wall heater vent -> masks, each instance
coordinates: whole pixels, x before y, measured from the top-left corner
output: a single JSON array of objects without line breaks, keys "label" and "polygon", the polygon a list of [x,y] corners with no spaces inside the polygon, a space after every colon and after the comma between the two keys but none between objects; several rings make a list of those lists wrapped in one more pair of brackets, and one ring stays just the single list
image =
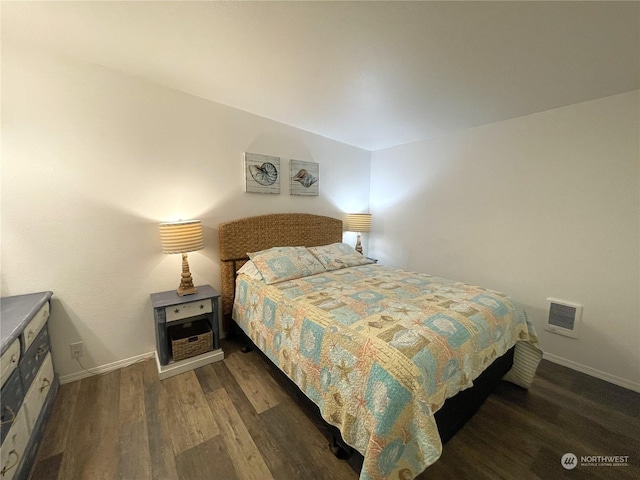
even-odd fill
[{"label": "wall heater vent", "polygon": [[582,311],[582,305],[566,301],[553,298],[546,299],[550,302],[548,318],[544,329],[552,332],[574,338],[578,338],[578,329],[580,322]]}]

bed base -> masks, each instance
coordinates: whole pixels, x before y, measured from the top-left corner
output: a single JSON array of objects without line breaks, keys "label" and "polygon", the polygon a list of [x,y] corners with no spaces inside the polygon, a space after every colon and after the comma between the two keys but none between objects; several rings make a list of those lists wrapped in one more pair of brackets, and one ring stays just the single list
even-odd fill
[{"label": "bed base", "polygon": [[[511,347],[505,354],[498,358],[474,380],[474,386],[460,392],[453,397],[447,399],[442,408],[434,415],[443,445],[447,443],[466,423],[475,414],[505,375],[512,368],[515,347]],[[238,325],[234,320],[232,322],[235,340],[242,344],[241,351],[247,353],[255,349],[259,354],[273,366],[279,378],[289,385],[293,387],[298,401],[304,403],[305,409],[313,413],[315,423],[320,426],[329,443],[328,448],[336,457],[347,461],[353,470],[357,473],[361,471],[363,460],[362,454],[350,446],[344,441],[338,428],[326,422],[322,417],[319,409],[299,388],[292,380],[288,377],[261,351]]]}]

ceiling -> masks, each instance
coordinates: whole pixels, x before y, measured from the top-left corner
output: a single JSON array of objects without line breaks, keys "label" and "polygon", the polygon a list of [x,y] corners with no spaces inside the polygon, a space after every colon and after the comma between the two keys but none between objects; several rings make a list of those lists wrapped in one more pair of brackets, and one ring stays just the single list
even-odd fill
[{"label": "ceiling", "polygon": [[2,2],[2,42],[20,42],[105,66],[157,83],[372,151],[486,124],[640,88],[640,2],[167,2]]}]

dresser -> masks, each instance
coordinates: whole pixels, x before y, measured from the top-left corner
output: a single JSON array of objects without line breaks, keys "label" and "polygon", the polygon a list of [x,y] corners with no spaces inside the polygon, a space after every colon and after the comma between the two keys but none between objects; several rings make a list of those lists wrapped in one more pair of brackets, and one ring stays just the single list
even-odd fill
[{"label": "dresser", "polygon": [[59,384],[53,368],[48,331],[48,322],[52,292],[41,292],[32,294],[4,297],[0,299],[0,327],[1,345],[0,372],[2,384],[0,395],[0,435],[1,439],[0,456],[0,480],[18,479],[23,480],[28,478],[48,418],[51,412]]}]

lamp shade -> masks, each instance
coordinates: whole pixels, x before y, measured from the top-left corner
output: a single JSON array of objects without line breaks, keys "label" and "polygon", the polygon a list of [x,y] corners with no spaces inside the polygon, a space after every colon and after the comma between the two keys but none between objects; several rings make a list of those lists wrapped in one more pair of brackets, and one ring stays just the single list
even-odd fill
[{"label": "lamp shade", "polygon": [[200,220],[191,220],[189,221],[183,221],[160,223],[159,226],[163,253],[167,254],[186,253],[202,249],[204,245],[201,222]]},{"label": "lamp shade", "polygon": [[347,231],[363,233],[361,232],[369,232],[371,227],[371,221],[372,217],[371,214],[348,214],[347,221]]}]

